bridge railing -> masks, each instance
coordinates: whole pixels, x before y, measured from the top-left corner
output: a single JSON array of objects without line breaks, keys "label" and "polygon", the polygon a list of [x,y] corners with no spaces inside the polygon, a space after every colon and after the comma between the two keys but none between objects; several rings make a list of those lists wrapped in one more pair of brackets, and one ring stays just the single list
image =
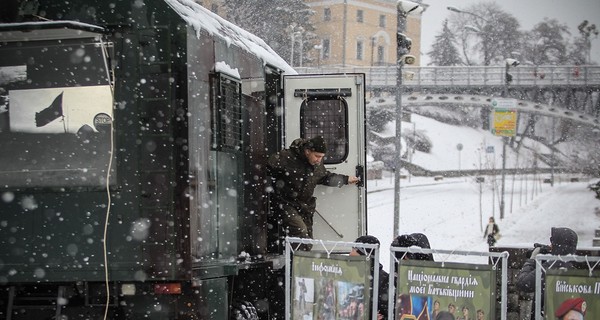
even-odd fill
[{"label": "bridge railing", "polygon": [[[415,67],[405,66],[403,70],[403,84],[407,86],[501,86],[505,84],[505,74],[506,70],[504,66],[467,66],[431,67]],[[522,66],[512,67],[508,70],[512,77],[511,86],[600,86],[600,66],[583,65],[549,66]],[[384,87],[396,85],[396,66],[375,66],[373,67],[328,67],[314,68],[310,67],[296,68],[299,73],[365,73],[367,86]]]}]

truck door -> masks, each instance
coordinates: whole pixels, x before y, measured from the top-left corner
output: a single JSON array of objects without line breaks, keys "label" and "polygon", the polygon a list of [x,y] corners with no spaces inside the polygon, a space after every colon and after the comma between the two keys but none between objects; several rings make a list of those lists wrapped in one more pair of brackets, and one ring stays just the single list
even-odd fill
[{"label": "truck door", "polygon": [[364,75],[360,74],[336,74],[334,75],[292,75],[284,77],[285,128],[284,143],[286,148],[296,137],[310,138],[320,135],[326,140],[328,149],[324,162],[327,169],[332,172],[361,177],[361,182],[358,186],[350,185],[341,188],[318,186],[314,194],[317,199],[317,212],[314,217],[313,232],[314,239],[351,242],[366,232],[366,191],[364,186],[366,166]]}]

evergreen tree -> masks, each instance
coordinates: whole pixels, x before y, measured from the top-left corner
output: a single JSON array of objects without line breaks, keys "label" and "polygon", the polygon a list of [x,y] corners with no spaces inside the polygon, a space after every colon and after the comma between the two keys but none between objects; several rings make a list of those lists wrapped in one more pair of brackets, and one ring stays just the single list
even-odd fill
[{"label": "evergreen tree", "polygon": [[434,42],[432,46],[432,50],[427,53],[430,57],[431,61],[428,65],[447,66],[453,66],[461,64],[461,60],[458,51],[456,47],[456,40],[452,32],[448,26],[448,20],[446,19],[443,23],[443,27],[441,32],[435,38]]},{"label": "evergreen tree", "polygon": [[[284,59],[290,63],[292,46],[291,43],[293,36],[294,42],[294,61],[300,61],[300,53],[304,53],[303,57],[305,61],[309,51],[313,48],[315,38],[314,29],[310,18],[313,12],[302,0],[272,0],[268,1],[260,0],[228,0],[223,2],[222,6],[224,6],[226,19],[232,22],[246,30],[260,37]],[[293,64],[297,66],[298,62]]]}]

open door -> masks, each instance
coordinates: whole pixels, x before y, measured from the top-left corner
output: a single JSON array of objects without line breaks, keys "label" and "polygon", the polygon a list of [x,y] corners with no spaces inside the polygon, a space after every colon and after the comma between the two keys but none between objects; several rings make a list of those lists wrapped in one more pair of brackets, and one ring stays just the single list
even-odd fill
[{"label": "open door", "polygon": [[284,77],[285,135],[284,143],[286,148],[296,137],[309,138],[320,135],[326,139],[328,149],[324,162],[327,170],[337,173],[361,177],[361,182],[358,186],[350,185],[341,188],[318,186],[314,194],[317,199],[317,212],[314,217],[313,232],[314,239],[351,242],[366,232],[366,191],[363,183],[366,179],[366,166],[364,74],[335,74],[333,75],[292,75]]}]

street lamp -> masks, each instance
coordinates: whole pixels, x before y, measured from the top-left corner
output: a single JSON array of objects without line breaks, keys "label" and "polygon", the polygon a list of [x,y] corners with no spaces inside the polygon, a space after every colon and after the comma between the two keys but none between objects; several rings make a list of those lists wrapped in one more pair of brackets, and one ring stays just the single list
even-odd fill
[{"label": "street lamp", "polygon": [[[500,219],[504,219],[505,205],[505,198],[506,158],[507,158],[506,151],[508,137],[505,136],[501,138],[503,143],[502,164],[502,175],[501,188],[500,211]],[[517,59],[507,58],[505,61],[505,86],[503,96],[508,98],[509,92],[509,86],[512,81],[512,76],[509,72],[509,68],[518,66],[520,63]]]},{"label": "street lamp", "polygon": [[424,7],[417,3],[405,0],[397,0],[397,48],[396,101],[396,123],[395,158],[395,186],[394,209],[394,237],[398,236],[399,230],[400,206],[400,191],[401,145],[402,147],[401,138],[402,106],[401,102],[402,94],[402,69],[405,58],[409,53],[413,41],[404,34],[406,27],[406,18],[410,13],[418,14],[424,11]]},{"label": "street lamp", "polygon": [[319,44],[320,45],[314,45],[313,49],[318,50],[317,57],[317,67],[320,68],[320,60],[322,53],[323,46]]},{"label": "street lamp", "polygon": [[300,62],[300,67],[302,67],[303,41],[302,34],[304,30],[302,26],[298,26],[294,23],[288,27],[288,29],[291,35],[291,44],[290,51],[291,49],[290,60],[290,64],[293,68],[294,64],[294,49],[296,40],[296,36],[300,36],[300,56],[299,54]]},{"label": "street lamp", "polygon": [[488,20],[479,15],[472,12],[466,11],[453,6],[447,6],[447,8],[450,12],[451,11],[458,13],[462,13],[472,15],[486,22],[488,22]]}]

